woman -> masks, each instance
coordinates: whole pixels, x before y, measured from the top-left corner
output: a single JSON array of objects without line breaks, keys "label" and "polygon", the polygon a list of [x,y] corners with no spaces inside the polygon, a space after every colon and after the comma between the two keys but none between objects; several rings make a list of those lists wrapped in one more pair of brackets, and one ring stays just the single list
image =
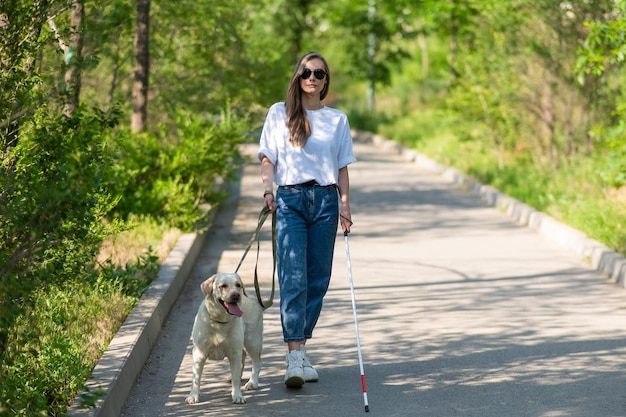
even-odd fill
[{"label": "woman", "polygon": [[[344,233],[349,233],[351,224],[348,165],[356,160],[352,152],[352,139],[346,114],[321,103],[329,91],[330,75],[326,60],[317,52],[309,52],[298,61],[289,85],[286,100],[275,104],[269,109],[261,136],[258,156],[261,162],[261,175],[264,187],[264,206],[276,213],[277,272],[280,289],[280,307],[283,336],[288,348],[287,359],[288,364],[284,382],[289,387],[301,387],[304,383],[318,381],[318,375],[306,355],[305,343],[311,337],[321,311],[323,300],[329,286],[338,220]],[[278,186],[275,197],[273,190],[274,182]]]}]

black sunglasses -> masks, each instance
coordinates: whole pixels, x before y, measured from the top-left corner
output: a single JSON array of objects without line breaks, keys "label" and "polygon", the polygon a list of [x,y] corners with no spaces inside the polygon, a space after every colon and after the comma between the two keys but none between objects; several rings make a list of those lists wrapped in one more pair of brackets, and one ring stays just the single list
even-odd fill
[{"label": "black sunglasses", "polygon": [[301,75],[300,76],[301,79],[309,79],[312,73],[315,77],[315,78],[319,80],[323,80],[326,76],[327,74],[324,70],[320,69],[316,69],[312,71],[311,69],[305,68]]}]

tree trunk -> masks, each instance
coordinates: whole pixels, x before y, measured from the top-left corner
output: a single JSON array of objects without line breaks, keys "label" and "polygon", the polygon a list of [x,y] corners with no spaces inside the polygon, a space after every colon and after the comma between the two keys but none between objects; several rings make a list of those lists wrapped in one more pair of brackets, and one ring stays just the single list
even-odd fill
[{"label": "tree trunk", "polygon": [[69,49],[65,57],[68,67],[65,74],[65,82],[67,97],[64,105],[63,114],[68,117],[72,117],[78,105],[81,87],[81,75],[82,51],[84,36],[84,9],[83,0],[73,0],[71,12],[71,32],[69,40]]},{"label": "tree trunk", "polygon": [[134,44],[135,66],[132,93],[132,103],[131,130],[135,132],[141,132],[146,130],[147,126],[147,112],[149,81],[149,67],[150,63],[149,46],[149,15],[151,0],[139,0],[137,7],[137,13],[136,28]]},{"label": "tree trunk", "polygon": [[309,9],[311,4],[311,0],[298,0],[294,2],[286,2],[286,13],[288,21],[285,25],[285,27],[288,39],[288,52],[291,62],[296,63],[303,53],[302,48],[303,40],[309,32],[307,29],[307,17],[309,13]]}]

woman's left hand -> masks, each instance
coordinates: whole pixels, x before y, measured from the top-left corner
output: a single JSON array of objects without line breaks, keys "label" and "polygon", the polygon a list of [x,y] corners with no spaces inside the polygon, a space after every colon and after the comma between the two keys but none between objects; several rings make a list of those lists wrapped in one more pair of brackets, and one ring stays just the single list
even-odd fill
[{"label": "woman's left hand", "polygon": [[342,227],[344,234],[349,233],[350,233],[350,228],[353,224],[349,210],[344,213],[343,210],[340,214],[340,223]]}]

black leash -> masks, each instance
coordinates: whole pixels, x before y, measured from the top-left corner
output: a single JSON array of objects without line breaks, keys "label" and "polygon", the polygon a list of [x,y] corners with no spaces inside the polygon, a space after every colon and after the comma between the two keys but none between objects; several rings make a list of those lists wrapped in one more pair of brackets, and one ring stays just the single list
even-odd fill
[{"label": "black leash", "polygon": [[257,227],[247,245],[243,255],[235,271],[236,274],[243,262],[254,241],[257,240],[257,256],[254,273],[254,285],[257,299],[264,311],[273,304],[275,289],[276,255],[276,217],[275,213],[272,213],[272,250],[273,262],[272,285],[270,298],[263,301],[259,286],[257,269],[258,265],[260,245],[259,235],[263,225],[270,212],[269,208],[263,207],[259,216]]}]

